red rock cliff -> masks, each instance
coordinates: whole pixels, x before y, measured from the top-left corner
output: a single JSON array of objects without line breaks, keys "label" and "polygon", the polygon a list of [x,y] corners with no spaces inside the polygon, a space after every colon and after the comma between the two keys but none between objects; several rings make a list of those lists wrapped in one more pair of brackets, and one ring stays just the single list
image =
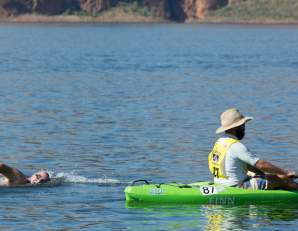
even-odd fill
[{"label": "red rock cliff", "polygon": [[200,19],[204,18],[205,13],[209,10],[216,7],[218,5],[218,1],[216,0],[184,0],[182,4],[183,4],[183,9],[186,15],[186,20],[196,19]]}]

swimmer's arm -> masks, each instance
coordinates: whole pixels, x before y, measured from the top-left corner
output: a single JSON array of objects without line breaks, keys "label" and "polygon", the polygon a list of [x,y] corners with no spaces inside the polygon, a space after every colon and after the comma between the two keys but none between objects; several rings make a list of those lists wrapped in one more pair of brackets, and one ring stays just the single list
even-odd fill
[{"label": "swimmer's arm", "polygon": [[0,163],[0,173],[8,179],[9,186],[10,185],[12,185],[25,184],[27,181],[26,177],[22,172],[15,168],[13,168],[9,166],[2,163]]}]

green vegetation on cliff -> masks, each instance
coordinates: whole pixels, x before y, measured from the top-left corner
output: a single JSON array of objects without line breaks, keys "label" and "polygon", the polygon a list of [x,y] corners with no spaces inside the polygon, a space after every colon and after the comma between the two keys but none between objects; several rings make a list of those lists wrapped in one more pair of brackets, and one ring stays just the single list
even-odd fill
[{"label": "green vegetation on cliff", "polygon": [[74,12],[68,11],[64,12],[64,15],[71,15],[71,14],[83,16],[97,17],[102,16],[127,16],[125,15],[134,16],[154,17],[155,17],[154,13],[152,10],[145,6],[138,4],[138,2],[135,2],[129,3],[122,2],[115,6],[101,12],[88,12],[82,11]]},{"label": "green vegetation on cliff", "polygon": [[64,15],[65,17],[70,16],[78,16],[82,21],[103,22],[130,22],[134,23],[139,22],[160,22],[166,20],[157,16],[153,10],[141,5],[136,2],[132,3],[119,3],[118,5],[101,12],[94,12],[90,13],[82,11],[74,12],[65,12]]},{"label": "green vegetation on cliff", "polygon": [[[107,19],[108,21],[108,18],[112,19],[116,21],[135,21],[140,20],[141,22],[144,21],[155,21],[162,20],[162,18],[158,17],[153,10],[148,8],[148,7],[141,5],[136,2],[132,2],[134,3],[120,3],[116,6],[109,9],[105,11],[91,15],[85,12],[80,13],[86,16],[91,16],[96,17],[99,19]],[[132,19],[135,18],[136,20]]]},{"label": "green vegetation on cliff", "polygon": [[[168,20],[159,15],[158,9],[154,7],[149,7],[145,5],[140,4],[136,1],[128,2],[122,2],[118,1],[120,2],[114,6],[107,7],[106,9],[100,8],[98,9],[90,7],[85,10],[80,8],[73,10],[68,8],[60,14],[48,13],[33,12],[21,13],[13,15],[1,17],[1,14],[0,15],[0,22],[56,22],[68,22],[72,23],[81,22],[87,22],[110,23],[119,23],[123,22],[128,23],[144,23],[165,22]],[[1,13],[1,6],[0,8],[0,13]]]},{"label": "green vegetation on cliff", "polygon": [[126,23],[152,23],[165,22],[166,20],[158,15],[155,11],[155,9],[139,4],[136,2],[129,3],[121,2],[115,6],[109,8],[100,12],[96,12],[78,11],[67,10],[61,14],[55,15],[35,14],[37,13],[29,14],[19,14],[21,15],[5,18],[0,18],[0,22],[38,22],[42,23],[43,22],[66,22],[75,23],[80,22],[117,23],[125,22]]},{"label": "green vegetation on cliff", "polygon": [[298,23],[298,0],[247,0],[245,1],[228,5],[228,6],[218,9],[210,11],[206,14],[204,21],[209,22],[221,22],[244,23]]}]

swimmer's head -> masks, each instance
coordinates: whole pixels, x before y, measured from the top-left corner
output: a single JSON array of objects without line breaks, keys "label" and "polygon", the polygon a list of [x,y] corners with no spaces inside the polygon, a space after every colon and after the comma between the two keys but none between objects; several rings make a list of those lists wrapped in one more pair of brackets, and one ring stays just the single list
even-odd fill
[{"label": "swimmer's head", "polygon": [[30,178],[30,180],[29,178],[31,184],[38,184],[48,182],[50,179],[49,174],[45,171],[41,171],[34,173]]}]

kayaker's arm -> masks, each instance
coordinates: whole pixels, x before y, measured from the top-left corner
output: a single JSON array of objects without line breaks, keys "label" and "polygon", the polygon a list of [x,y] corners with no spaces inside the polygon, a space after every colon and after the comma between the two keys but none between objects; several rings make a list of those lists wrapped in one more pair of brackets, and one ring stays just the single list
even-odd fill
[{"label": "kayaker's arm", "polygon": [[277,175],[281,178],[295,178],[297,177],[297,173],[293,171],[290,171],[284,170],[274,165],[267,161],[263,160],[258,160],[255,165],[255,167],[264,172],[272,174]]},{"label": "kayaker's arm", "polygon": [[247,170],[250,172],[255,173],[257,175],[265,175],[265,173],[258,168],[254,166],[248,164],[247,166]]}]

